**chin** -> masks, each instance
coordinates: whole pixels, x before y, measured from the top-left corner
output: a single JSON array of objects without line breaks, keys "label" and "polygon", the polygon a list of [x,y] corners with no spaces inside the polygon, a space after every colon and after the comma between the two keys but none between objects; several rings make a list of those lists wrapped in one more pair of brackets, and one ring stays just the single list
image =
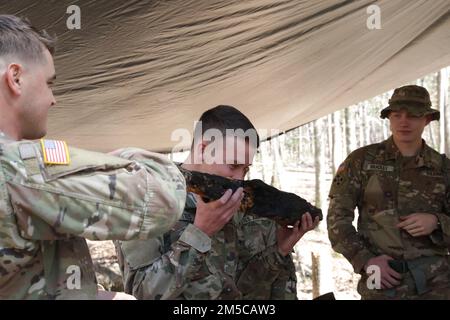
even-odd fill
[{"label": "chin", "polygon": [[399,138],[398,141],[405,143],[412,143],[416,141],[416,139],[410,137],[407,137],[403,138]]},{"label": "chin", "polygon": [[39,139],[44,138],[47,133],[47,130],[41,130],[39,131],[37,130],[31,134],[30,133],[28,137],[24,137],[26,138],[24,139],[35,140]]}]

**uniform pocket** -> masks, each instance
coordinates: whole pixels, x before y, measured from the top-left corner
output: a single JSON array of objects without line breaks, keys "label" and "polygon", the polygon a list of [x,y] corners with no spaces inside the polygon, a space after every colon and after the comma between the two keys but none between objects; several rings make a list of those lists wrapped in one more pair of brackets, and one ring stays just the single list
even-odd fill
[{"label": "uniform pocket", "polygon": [[219,272],[215,266],[207,258],[204,264],[199,271],[195,278],[190,281],[186,289],[183,293],[184,297],[189,300],[213,300],[218,298],[222,292],[223,288],[223,284],[221,280],[221,276]]},{"label": "uniform pocket", "polygon": [[399,223],[398,216],[395,209],[389,209],[387,210],[379,211],[372,215],[370,215],[370,219],[368,227],[368,231],[370,239],[381,252],[388,254],[393,254],[395,255],[402,251],[404,247],[402,241],[400,229],[395,226]]},{"label": "uniform pocket", "polygon": [[364,189],[364,206],[367,207],[367,212],[374,213],[382,211],[387,210],[393,207],[393,194],[390,179],[380,173],[370,176]]}]

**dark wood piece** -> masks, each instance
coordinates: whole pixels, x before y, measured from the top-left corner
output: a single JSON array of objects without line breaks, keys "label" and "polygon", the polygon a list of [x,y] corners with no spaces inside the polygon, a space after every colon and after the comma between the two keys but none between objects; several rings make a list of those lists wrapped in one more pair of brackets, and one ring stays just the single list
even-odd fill
[{"label": "dark wood piece", "polygon": [[238,180],[230,179],[215,175],[187,170],[179,166],[180,170],[185,177],[188,191],[200,195],[206,202],[219,199],[228,189],[235,191],[242,186],[244,190],[244,198],[241,204],[240,210],[245,213],[274,220],[281,225],[292,225],[301,218],[304,213],[309,212],[314,220],[317,215],[321,221],[323,218],[322,211],[294,193],[285,192],[269,185],[258,179],[248,180]]}]

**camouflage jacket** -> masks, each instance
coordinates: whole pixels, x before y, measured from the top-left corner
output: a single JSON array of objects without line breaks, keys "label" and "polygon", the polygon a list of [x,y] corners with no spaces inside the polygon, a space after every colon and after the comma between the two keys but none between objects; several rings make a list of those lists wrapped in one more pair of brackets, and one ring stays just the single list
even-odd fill
[{"label": "camouflage jacket", "polygon": [[83,238],[94,240],[117,239],[144,239],[160,235],[169,229],[179,218],[183,210],[186,193],[183,178],[175,166],[162,156],[135,149],[130,152],[139,152],[146,159],[139,162],[123,159],[113,156],[68,147],[71,163],[66,165],[49,165],[44,163],[43,150],[38,142],[26,141],[13,141],[0,134],[0,299],[95,299],[97,292],[96,280],[88,248]]},{"label": "camouflage jacket", "polygon": [[[443,157],[424,143],[421,151],[414,157],[403,157],[395,145],[392,137],[384,142],[367,146],[352,152],[338,169],[332,184],[329,196],[330,202],[327,220],[329,237],[333,248],[348,259],[357,273],[361,273],[365,264],[370,258],[383,254],[389,255],[395,259],[412,259],[429,256],[447,256],[450,243],[450,202],[449,193],[450,161],[446,158],[443,167]],[[396,227],[400,217],[419,212],[435,214],[441,226],[429,236],[413,237],[403,230]],[[354,217],[354,210],[358,207],[358,231],[352,224]]]},{"label": "camouflage jacket", "polygon": [[296,299],[296,281],[295,268],[291,256],[283,257],[278,253],[276,243],[276,224],[270,220],[254,218],[238,214],[211,238],[193,225],[196,210],[195,197],[188,193],[184,212],[179,222],[164,236],[144,241],[116,241],[119,260],[123,272],[125,291],[141,299]]}]

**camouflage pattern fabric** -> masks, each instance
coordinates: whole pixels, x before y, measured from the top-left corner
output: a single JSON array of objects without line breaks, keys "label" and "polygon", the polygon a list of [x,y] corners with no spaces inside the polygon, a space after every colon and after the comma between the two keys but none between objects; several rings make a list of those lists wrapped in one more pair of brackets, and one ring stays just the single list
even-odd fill
[{"label": "camouflage pattern fabric", "polygon": [[277,226],[273,221],[262,218],[257,219],[237,213],[229,223],[211,238],[193,225],[196,208],[194,194],[188,193],[185,210],[179,222],[164,236],[144,241],[117,241],[116,246],[121,267],[123,272],[125,291],[141,299],[208,299],[292,299],[296,299],[296,278],[291,255],[285,258],[277,252],[275,231]]},{"label": "camouflage pattern fabric", "polygon": [[95,240],[118,239],[144,239],[157,236],[168,230],[179,218],[182,212],[186,194],[184,180],[175,165],[163,156],[140,150],[139,154],[147,160],[140,162],[128,160],[109,155],[70,148],[71,165],[44,165],[40,143],[28,141],[13,141],[0,133],[0,299],[96,299],[97,285],[90,255],[84,238]]},{"label": "camouflage pattern fabric", "polygon": [[242,219],[238,231],[240,241],[237,283],[239,289],[242,293],[244,299],[257,300],[263,300],[267,299],[278,300],[293,300],[297,299],[297,282],[295,266],[291,254],[285,257],[281,256],[278,252],[278,248],[276,234],[277,228],[281,227],[272,220],[264,218],[260,218],[250,215],[242,215]]},{"label": "camouflage pattern fabric", "polygon": [[[386,254],[396,259],[403,259],[417,265],[425,280],[428,291],[419,298],[433,297],[450,298],[450,272],[448,254],[450,243],[450,231],[449,190],[443,168],[443,159],[441,155],[426,145],[424,141],[421,151],[414,157],[403,157],[395,145],[391,136],[387,141],[361,148],[351,153],[338,169],[330,190],[330,203],[327,221],[329,237],[334,250],[344,255],[354,267],[355,272],[363,274],[357,289],[363,298],[412,298],[419,297],[411,272],[406,273],[401,285],[392,290],[368,290],[366,283],[367,278],[362,268],[371,257]],[[399,221],[399,217],[419,212],[435,214],[441,226],[429,236],[413,237],[395,226]],[[354,217],[354,210],[358,207],[358,231],[352,224]],[[446,157],[446,168],[450,168],[449,161]],[[445,173],[450,177],[450,172]]]}]

